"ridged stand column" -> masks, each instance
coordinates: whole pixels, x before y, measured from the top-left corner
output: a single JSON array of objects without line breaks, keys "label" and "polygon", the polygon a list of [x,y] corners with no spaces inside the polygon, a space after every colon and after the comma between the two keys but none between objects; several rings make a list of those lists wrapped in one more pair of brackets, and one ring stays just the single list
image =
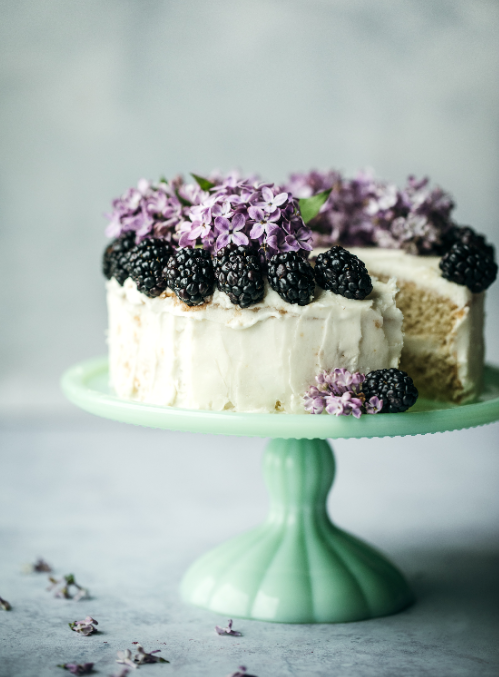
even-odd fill
[{"label": "ridged stand column", "polygon": [[384,556],[368,545],[333,525],[326,514],[326,498],[334,478],[335,466],[331,446],[324,440],[291,440],[275,439],[268,444],[264,459],[264,475],[271,499],[270,515],[262,525],[219,546],[196,561],[184,576],[181,592],[186,601],[230,617],[241,617],[278,622],[301,623],[323,623],[355,621],[391,614],[401,610],[412,602],[412,594],[402,574]]}]

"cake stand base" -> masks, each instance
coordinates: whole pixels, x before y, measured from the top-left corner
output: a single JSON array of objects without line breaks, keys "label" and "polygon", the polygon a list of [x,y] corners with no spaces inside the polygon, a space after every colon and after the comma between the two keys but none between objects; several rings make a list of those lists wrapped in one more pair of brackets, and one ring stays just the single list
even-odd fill
[{"label": "cake stand base", "polygon": [[262,525],[219,546],[198,559],[185,574],[180,590],[185,601],[227,616],[286,623],[331,623],[363,620],[395,613],[407,607],[414,599],[409,587],[400,571],[380,553],[365,543],[333,525],[327,515],[326,499],[334,478],[335,465],[331,447],[326,440],[290,439],[274,439],[267,446],[264,458],[264,473],[271,500],[269,516]]}]

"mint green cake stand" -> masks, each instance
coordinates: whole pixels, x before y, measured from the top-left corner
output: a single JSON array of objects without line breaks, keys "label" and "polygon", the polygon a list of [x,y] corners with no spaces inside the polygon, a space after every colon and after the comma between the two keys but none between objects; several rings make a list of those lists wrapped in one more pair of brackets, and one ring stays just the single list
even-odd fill
[{"label": "mint green cake stand", "polygon": [[380,552],[332,524],[326,512],[326,499],[334,478],[335,464],[328,438],[388,437],[433,433],[478,426],[499,420],[499,369],[488,366],[485,371],[485,388],[479,402],[459,406],[421,400],[408,412],[396,415],[382,414],[355,419],[346,417],[275,414],[256,414],[198,411],[147,405],[117,398],[109,391],[107,358],[99,358],[76,365],[63,374],[62,388],[71,401],[88,412],[117,421],[170,430],[245,436],[271,437],[264,456],[264,476],[271,498],[269,515],[263,524],[220,545],[195,562],[182,579],[181,594],[186,601],[226,616],[290,623],[326,623],[356,621],[392,614],[404,609],[414,600],[403,574]]}]

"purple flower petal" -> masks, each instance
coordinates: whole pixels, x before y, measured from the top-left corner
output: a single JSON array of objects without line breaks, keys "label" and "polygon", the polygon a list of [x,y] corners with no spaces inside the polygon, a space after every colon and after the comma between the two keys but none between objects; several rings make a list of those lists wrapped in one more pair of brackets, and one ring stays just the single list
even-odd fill
[{"label": "purple flower petal", "polygon": [[232,241],[233,242],[239,246],[248,245],[249,241],[249,239],[246,234],[239,232],[234,232],[231,237]]}]

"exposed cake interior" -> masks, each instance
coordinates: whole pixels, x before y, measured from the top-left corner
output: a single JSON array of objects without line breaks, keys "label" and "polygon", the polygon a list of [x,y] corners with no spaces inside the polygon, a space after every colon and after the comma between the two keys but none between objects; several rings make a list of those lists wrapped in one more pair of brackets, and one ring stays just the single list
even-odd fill
[{"label": "exposed cake interior", "polygon": [[366,264],[370,272],[385,280],[395,277],[399,291],[396,298],[397,307],[403,312],[404,340],[400,368],[408,372],[423,396],[460,403],[476,399],[481,389],[484,348],[483,337],[483,310],[484,294],[472,294],[466,287],[452,283],[442,278],[438,267],[439,257],[412,256],[401,251],[377,249],[352,249]]}]

